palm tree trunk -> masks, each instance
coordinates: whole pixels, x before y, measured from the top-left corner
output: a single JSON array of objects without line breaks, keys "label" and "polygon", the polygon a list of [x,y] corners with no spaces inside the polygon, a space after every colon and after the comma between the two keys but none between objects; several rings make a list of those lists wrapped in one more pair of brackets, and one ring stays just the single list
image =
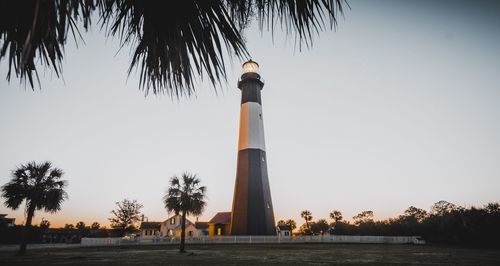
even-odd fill
[{"label": "palm tree trunk", "polygon": [[27,245],[28,239],[28,232],[31,231],[32,219],[34,215],[34,211],[35,209],[34,207],[30,207],[28,208],[27,219],[25,225],[23,229],[21,243],[20,247],[19,254],[23,255],[26,254]]},{"label": "palm tree trunk", "polygon": [[184,211],[182,212],[181,229],[181,234],[180,251],[181,253],[185,252],[185,238],[186,220],[186,212]]}]

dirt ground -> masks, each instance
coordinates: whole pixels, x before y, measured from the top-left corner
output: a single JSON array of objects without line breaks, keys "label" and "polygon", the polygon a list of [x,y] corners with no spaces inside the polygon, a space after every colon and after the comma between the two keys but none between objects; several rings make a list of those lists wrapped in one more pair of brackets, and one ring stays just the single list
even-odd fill
[{"label": "dirt ground", "polygon": [[439,265],[500,265],[500,250],[471,249],[445,246],[435,246],[355,244],[290,244],[242,245],[191,245],[187,247],[187,253],[180,254],[175,246],[171,245],[153,246],[93,247],[46,248],[28,250],[28,255],[20,256],[13,251],[0,251],[0,265],[163,265],[273,265],[277,264],[300,265]]}]

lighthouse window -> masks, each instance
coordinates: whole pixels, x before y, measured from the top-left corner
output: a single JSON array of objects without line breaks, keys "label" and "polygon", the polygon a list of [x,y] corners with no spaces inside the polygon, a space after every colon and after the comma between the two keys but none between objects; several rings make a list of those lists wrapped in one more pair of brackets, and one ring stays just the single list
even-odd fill
[{"label": "lighthouse window", "polygon": [[270,206],[270,203],[268,201],[267,203],[267,207],[269,210]]},{"label": "lighthouse window", "polygon": [[266,157],[262,156],[262,162],[265,162],[265,158]]},{"label": "lighthouse window", "polygon": [[262,121],[262,115],[263,114],[259,113],[259,117]]}]

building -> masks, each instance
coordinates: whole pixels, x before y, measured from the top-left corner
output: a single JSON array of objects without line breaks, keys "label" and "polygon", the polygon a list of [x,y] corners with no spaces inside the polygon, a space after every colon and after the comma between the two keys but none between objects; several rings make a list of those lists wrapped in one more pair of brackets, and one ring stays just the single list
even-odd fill
[{"label": "building", "polygon": [[195,222],[195,227],[199,232],[201,236],[208,236],[209,234],[209,226],[208,222]]},{"label": "building", "polygon": [[[186,220],[186,238],[194,237],[194,238],[206,236],[221,236],[230,234],[231,216],[231,212],[217,212],[209,222],[200,222],[198,221],[194,223],[187,219]],[[175,215],[162,222],[142,222],[140,226],[140,236],[143,238],[166,237],[181,237],[181,223],[182,215]]]},{"label": "building", "polygon": [[140,226],[140,230],[141,232],[140,236],[142,237],[153,236],[159,236],[160,234],[161,222],[142,222]]},{"label": "building", "polygon": [[0,226],[3,227],[11,227],[15,226],[15,218],[7,218],[7,214],[0,214]]},{"label": "building", "polygon": [[283,237],[291,237],[292,235],[292,230],[291,226],[287,225],[280,225],[276,227],[277,233],[278,236]]},{"label": "building", "polygon": [[264,84],[259,74],[259,66],[256,62],[249,60],[243,64],[243,73],[238,84],[238,88],[242,91],[241,104],[237,167],[233,199],[232,214],[230,228],[230,235],[276,235],[273,208],[267,171],[267,161],[264,137],[261,92]]},{"label": "building", "polygon": [[[175,215],[162,222],[142,222],[140,226],[141,236],[146,238],[151,237],[181,237],[181,223],[182,215]],[[186,219],[186,237],[199,237],[204,235],[205,233],[197,228],[195,224],[188,219]],[[204,226],[199,225],[200,229]]]},{"label": "building", "polygon": [[218,212],[208,223],[208,235],[211,236],[217,236],[228,235],[230,234],[231,216],[231,212]]}]

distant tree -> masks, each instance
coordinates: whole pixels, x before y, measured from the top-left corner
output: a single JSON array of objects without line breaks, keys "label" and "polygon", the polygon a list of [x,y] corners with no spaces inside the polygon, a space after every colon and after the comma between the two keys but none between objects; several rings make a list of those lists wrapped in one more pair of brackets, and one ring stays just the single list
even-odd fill
[{"label": "distant tree", "polygon": [[293,235],[293,229],[294,231],[297,227],[297,226],[296,222],[292,219],[289,219],[285,221],[285,224],[291,227],[291,232]]},{"label": "distant tree", "polygon": [[97,222],[93,222],[91,226],[91,229],[96,230],[100,228],[100,224]]},{"label": "distant tree", "polygon": [[185,252],[185,240],[186,218],[187,215],[201,215],[206,205],[205,199],[206,187],[204,186],[200,186],[201,181],[197,178],[196,174],[184,173],[180,178],[174,175],[170,180],[170,185],[163,199],[165,207],[169,212],[174,212],[176,215],[181,214],[182,219],[181,222],[181,240],[179,250],[181,252]]},{"label": "distant tree", "polygon": [[50,226],[50,222],[48,220],[44,219],[42,219],[39,226],[40,226],[40,228],[44,229],[48,229]]},{"label": "distant tree", "polygon": [[277,226],[289,226],[291,229],[291,234],[293,231],[297,226],[295,221],[291,219],[287,219],[289,220],[284,221],[286,220],[280,220],[277,222]]},{"label": "distant tree", "polygon": [[5,200],[4,204],[9,208],[15,210],[19,208],[24,201],[25,203],[26,221],[20,247],[20,254],[26,254],[27,238],[27,233],[30,229],[32,225],[32,220],[36,210],[43,210],[47,212],[55,213],[61,209],[62,202],[68,197],[64,189],[68,183],[61,179],[63,175],[63,170],[53,167],[50,162],[45,162],[38,164],[35,162],[30,162],[12,171],[11,180],[1,187],[2,196]]},{"label": "distant tree", "polygon": [[312,216],[311,212],[307,210],[305,210],[301,212],[301,216],[305,221],[306,227],[309,231],[310,229],[309,222],[311,221],[313,217]]},{"label": "distant tree", "polygon": [[329,215],[332,220],[334,220],[335,223],[337,223],[343,219],[342,213],[341,212],[337,210],[333,210]]},{"label": "distant tree", "polygon": [[307,227],[309,226],[304,223],[299,227],[298,232],[298,234],[303,235],[308,235],[312,234],[311,230]]},{"label": "distant tree", "polygon": [[316,235],[319,234],[323,234],[328,231],[328,230],[330,227],[328,223],[325,219],[321,219],[316,222],[312,223],[311,224],[311,229],[312,233]]},{"label": "distant tree", "polygon": [[68,230],[74,229],[74,225],[72,224],[65,224],[64,227],[64,229],[70,229]]},{"label": "distant tree", "polygon": [[487,213],[491,215],[496,214],[500,214],[500,204],[498,203],[488,203],[484,208],[486,212]]},{"label": "distant tree", "polygon": [[460,208],[456,205],[452,203],[442,200],[433,204],[433,205],[431,208],[431,212],[433,215],[442,216],[446,214],[450,213],[459,209]]},{"label": "distant tree", "polygon": [[143,206],[135,200],[132,201],[128,199],[124,199],[120,202],[116,202],[116,209],[111,211],[113,217],[107,219],[111,222],[111,228],[118,229],[123,232],[130,232],[136,230],[137,223],[140,221],[140,210]]},{"label": "distant tree", "polygon": [[83,221],[79,221],[78,223],[77,221],[75,228],[76,226],[76,229],[80,230],[84,230],[86,226],[86,225]]},{"label": "distant tree", "polygon": [[360,213],[353,217],[354,223],[355,225],[359,225],[363,224],[372,223],[374,222],[373,217],[373,211],[364,211]]},{"label": "distant tree", "polygon": [[427,213],[425,210],[412,206],[410,206],[406,211],[405,209],[404,215],[405,217],[409,217],[413,218],[416,222],[421,222],[427,217]]}]

